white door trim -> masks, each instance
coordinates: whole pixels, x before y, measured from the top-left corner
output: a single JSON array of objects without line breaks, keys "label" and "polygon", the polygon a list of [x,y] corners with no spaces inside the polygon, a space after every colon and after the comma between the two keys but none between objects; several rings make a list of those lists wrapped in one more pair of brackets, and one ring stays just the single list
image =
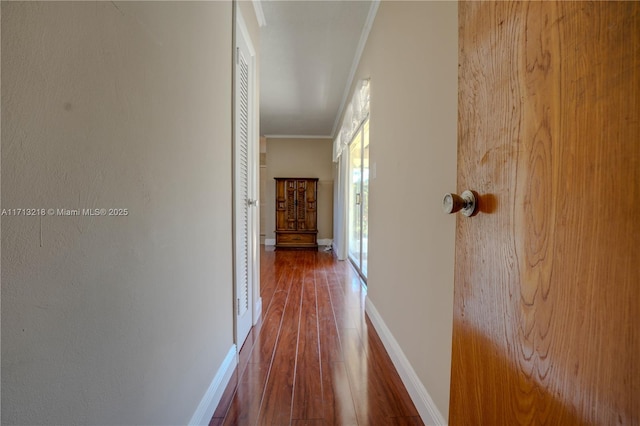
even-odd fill
[{"label": "white door trim", "polygon": [[[234,35],[234,139],[233,143],[234,159],[234,224],[233,228],[234,240],[234,336],[237,349],[240,349],[252,325],[256,323],[261,313],[261,300],[259,296],[259,235],[258,190],[259,164],[258,157],[259,153],[257,124],[258,120],[257,91],[256,52],[240,9],[235,4]],[[237,119],[237,105],[238,89],[237,68],[239,61],[241,44],[248,67],[247,148],[247,186],[246,198],[242,193],[242,189],[236,185],[240,182],[240,160],[239,147],[237,139],[239,132],[239,123]],[[244,253],[240,252],[244,243],[240,242],[242,230],[237,226],[245,207],[247,211],[246,271],[241,270]],[[248,283],[248,311],[243,318],[238,315],[241,307],[239,302],[241,281],[244,277],[245,272]]]}]

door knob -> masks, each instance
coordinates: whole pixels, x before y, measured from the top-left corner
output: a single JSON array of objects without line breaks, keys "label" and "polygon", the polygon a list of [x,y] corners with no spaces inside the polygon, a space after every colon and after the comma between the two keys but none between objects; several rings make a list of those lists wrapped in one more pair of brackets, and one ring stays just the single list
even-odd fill
[{"label": "door knob", "polygon": [[445,194],[443,201],[443,209],[445,213],[454,213],[461,211],[463,215],[469,217],[474,214],[477,205],[475,196],[472,191],[466,190],[461,195],[450,193]]}]

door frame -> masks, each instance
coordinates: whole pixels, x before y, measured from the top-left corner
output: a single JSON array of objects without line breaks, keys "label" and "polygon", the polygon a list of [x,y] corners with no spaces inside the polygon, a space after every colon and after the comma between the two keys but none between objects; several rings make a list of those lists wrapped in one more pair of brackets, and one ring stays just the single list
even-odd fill
[{"label": "door frame", "polygon": [[240,189],[237,185],[237,171],[240,165],[236,150],[236,76],[238,48],[240,37],[249,49],[249,83],[248,152],[248,166],[247,203],[250,199],[253,204],[248,205],[247,210],[248,217],[247,258],[248,271],[247,271],[249,301],[251,313],[251,324],[255,325],[260,317],[262,309],[262,301],[259,293],[260,289],[259,276],[259,197],[258,193],[259,183],[259,163],[258,110],[256,52],[252,40],[241,11],[236,2],[234,2],[233,11],[234,16],[233,23],[233,94],[232,98],[233,128],[232,148],[233,156],[233,282],[233,334],[238,352],[247,336],[239,336],[238,317],[238,290],[237,255],[238,239],[240,235],[236,225],[238,218],[238,197]]},{"label": "door frame", "polygon": [[[365,124],[369,122],[370,115],[368,113],[360,124],[355,132],[345,151],[346,155],[346,174],[345,185],[346,189],[345,194],[345,215],[346,219],[345,223],[346,245],[346,249],[345,256],[353,265],[365,284],[367,284],[367,274],[363,273],[362,268],[363,243],[362,228],[364,213],[364,205],[362,200],[364,200],[363,191],[364,186],[363,182],[364,174],[361,173],[360,191],[361,201],[359,209],[360,223],[361,228],[359,242],[359,259],[357,263],[350,254],[350,235],[352,222],[348,219],[351,206],[350,193],[350,187],[352,184],[352,175],[349,173],[351,161],[351,146],[355,141],[359,134],[361,143],[360,154],[361,163],[360,170],[364,171],[364,162],[362,161],[364,157],[364,132]],[[344,153],[341,157],[345,157]]]}]

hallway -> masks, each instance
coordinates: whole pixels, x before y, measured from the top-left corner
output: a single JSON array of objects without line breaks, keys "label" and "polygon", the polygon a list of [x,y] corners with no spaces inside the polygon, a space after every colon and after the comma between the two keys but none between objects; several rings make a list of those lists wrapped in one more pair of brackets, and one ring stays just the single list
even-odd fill
[{"label": "hallway", "polygon": [[209,425],[419,425],[423,424],[378,336],[364,313],[365,291],[358,276],[348,262],[338,262],[332,253],[303,251],[272,251],[261,246],[261,293],[264,308],[261,320],[251,331],[240,353],[239,364]]}]

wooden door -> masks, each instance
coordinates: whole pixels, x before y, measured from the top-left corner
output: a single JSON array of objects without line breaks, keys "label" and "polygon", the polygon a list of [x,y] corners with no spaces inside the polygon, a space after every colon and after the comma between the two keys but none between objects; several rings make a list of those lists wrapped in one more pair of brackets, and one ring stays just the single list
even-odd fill
[{"label": "wooden door", "polygon": [[640,3],[636,2],[463,2],[459,4],[459,113],[458,190],[472,189],[480,194],[480,213],[471,218],[457,217],[454,313],[450,423],[454,425],[578,424],[623,425],[640,424],[640,129]]}]

